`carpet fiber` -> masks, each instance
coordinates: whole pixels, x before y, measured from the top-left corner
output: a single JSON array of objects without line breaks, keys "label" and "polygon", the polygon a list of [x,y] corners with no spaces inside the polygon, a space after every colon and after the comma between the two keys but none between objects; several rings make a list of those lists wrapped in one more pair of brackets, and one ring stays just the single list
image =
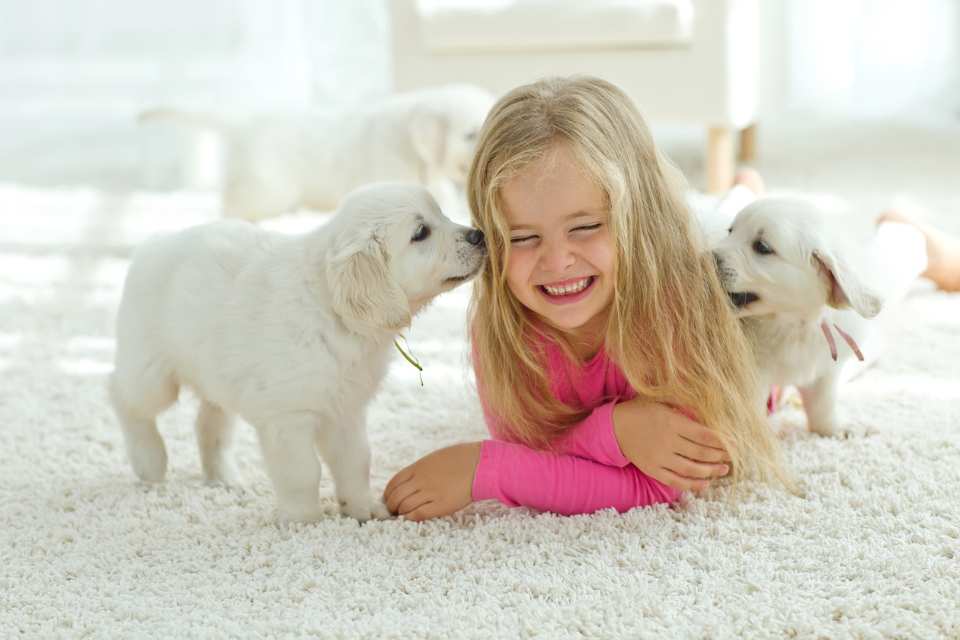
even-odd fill
[{"label": "carpet fiber", "polygon": [[[806,489],[804,498],[747,484],[730,501],[724,488],[675,506],[562,518],[485,503],[434,523],[357,522],[337,517],[327,478],[322,485],[330,518],[315,525],[281,527],[274,523],[273,498],[251,427],[241,428],[236,449],[243,485],[235,490],[204,486],[191,428],[196,402],[189,394],[159,421],[172,461],[166,483],[152,488],[134,481],[103,389],[113,352],[113,319],[130,248],[150,233],[212,219],[217,205],[211,194],[108,194],[84,189],[45,190],[0,186],[0,484],[0,637],[69,638],[316,637],[550,637],[738,638],[743,637],[960,637],[960,339],[960,297],[919,286],[906,302],[908,323],[883,360],[843,390],[844,419],[869,425],[876,433],[856,440],[823,439],[806,433],[801,415],[790,404],[775,420],[783,430],[787,461]],[[374,488],[381,489],[391,474],[437,446],[484,437],[484,427],[465,362],[464,315],[469,288],[445,295],[415,321],[408,344],[425,367],[422,388],[416,372],[398,355],[369,414]]]}]

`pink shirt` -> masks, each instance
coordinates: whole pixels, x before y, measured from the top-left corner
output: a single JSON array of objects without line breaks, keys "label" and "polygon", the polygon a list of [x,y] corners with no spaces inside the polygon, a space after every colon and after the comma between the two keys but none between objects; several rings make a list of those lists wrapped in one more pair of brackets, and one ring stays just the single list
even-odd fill
[{"label": "pink shirt", "polygon": [[540,451],[506,440],[503,422],[489,411],[481,388],[480,393],[488,428],[494,439],[483,441],[472,489],[473,500],[495,499],[508,506],[524,506],[565,515],[589,513],[609,507],[621,512],[637,507],[676,501],[681,492],[660,483],[637,469],[622,454],[613,431],[613,408],[617,402],[631,399],[636,395],[620,370],[602,350],[582,367],[569,361],[557,344],[547,343],[547,371],[552,389],[557,398],[573,407],[593,410],[584,420],[570,427],[553,452]]}]

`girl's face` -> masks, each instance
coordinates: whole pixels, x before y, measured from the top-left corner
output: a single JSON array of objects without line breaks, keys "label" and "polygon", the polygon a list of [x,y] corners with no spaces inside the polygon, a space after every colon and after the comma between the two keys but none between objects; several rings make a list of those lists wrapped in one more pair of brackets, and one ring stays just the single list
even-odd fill
[{"label": "girl's face", "polygon": [[604,193],[583,170],[566,144],[557,144],[544,159],[536,162],[503,185],[501,195],[510,232],[511,249],[506,267],[508,286],[517,299],[551,326],[574,337],[599,340],[605,327],[606,315],[613,297],[615,248],[609,229],[609,214]]}]

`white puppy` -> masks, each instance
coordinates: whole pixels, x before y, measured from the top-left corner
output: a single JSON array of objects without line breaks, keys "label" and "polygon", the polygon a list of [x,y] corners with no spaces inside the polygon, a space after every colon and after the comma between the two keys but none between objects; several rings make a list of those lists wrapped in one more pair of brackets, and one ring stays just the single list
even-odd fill
[{"label": "white puppy", "polygon": [[810,430],[822,435],[842,435],[850,431],[838,424],[835,408],[837,391],[844,364],[852,357],[864,358],[859,345],[867,341],[869,329],[866,319],[876,316],[882,308],[882,299],[867,286],[850,261],[844,244],[811,203],[794,198],[763,198],[744,208],[735,218],[727,236],[714,245],[713,249],[722,282],[734,304],[757,359],[764,402],[771,385],[793,385],[799,387]]},{"label": "white puppy", "polygon": [[444,208],[458,205],[457,188],[465,183],[478,131],[495,100],[492,94],[476,86],[455,84],[398,94],[362,108],[337,113],[320,112],[273,114],[236,122],[222,116],[161,109],[141,113],[141,121],[174,121],[219,131],[225,140],[226,164],[222,187],[223,206],[226,216],[257,220],[278,215],[302,206],[319,210],[333,210],[347,193],[363,184],[381,181],[412,181],[428,187]]},{"label": "white puppy", "polygon": [[365,408],[383,378],[396,335],[433,297],[466,281],[480,269],[485,251],[481,232],[450,222],[424,188],[414,185],[380,183],[351,193],[330,223],[304,236],[272,234],[244,221],[219,221],[149,241],[135,252],[118,312],[116,362],[110,386],[112,400],[123,429],[128,455],[136,475],[146,481],[161,481],[168,458],[154,418],[176,400],[181,385],[194,389],[202,400],[196,430],[204,475],[208,481],[230,483],[236,481],[228,454],[234,414],[255,425],[282,519],[311,522],[320,516],[318,489],[321,468],[316,449],[331,468],[342,513],[362,521],[387,515],[382,503],[371,498]]}]

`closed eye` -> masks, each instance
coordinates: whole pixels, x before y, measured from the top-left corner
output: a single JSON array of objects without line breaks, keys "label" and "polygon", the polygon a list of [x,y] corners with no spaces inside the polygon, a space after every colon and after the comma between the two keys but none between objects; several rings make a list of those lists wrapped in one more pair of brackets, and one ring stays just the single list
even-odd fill
[{"label": "closed eye", "polygon": [[594,223],[596,224],[585,225],[576,227],[571,230],[573,231],[590,231],[598,229],[602,226],[602,223]]},{"label": "closed eye", "polygon": [[528,235],[522,236],[512,237],[510,240],[511,244],[515,245],[519,244],[523,244],[535,239],[539,237],[535,235]]},{"label": "closed eye", "polygon": [[762,239],[756,239],[752,245],[752,248],[754,252],[760,255],[769,255],[775,253],[773,249]]}]

